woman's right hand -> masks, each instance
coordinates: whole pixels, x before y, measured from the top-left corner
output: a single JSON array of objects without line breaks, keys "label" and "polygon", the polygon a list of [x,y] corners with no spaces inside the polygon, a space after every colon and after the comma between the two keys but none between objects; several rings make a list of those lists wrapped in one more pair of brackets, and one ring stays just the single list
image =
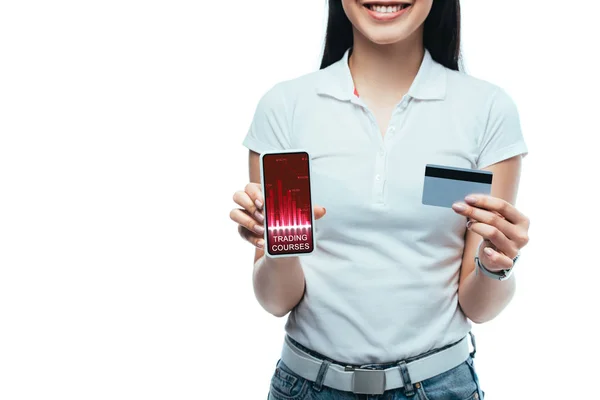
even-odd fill
[{"label": "woman's right hand", "polygon": [[234,192],[233,199],[236,204],[242,208],[231,209],[230,218],[238,224],[238,231],[242,238],[246,240],[258,248],[264,248],[264,217],[262,211],[264,202],[261,189],[261,185],[256,183],[248,183],[244,190]]},{"label": "woman's right hand", "polygon": [[[248,183],[244,190],[235,192],[233,198],[234,202],[241,208],[234,208],[230,213],[230,218],[238,224],[238,231],[241,237],[255,246],[260,249],[264,249],[264,217],[263,213],[264,199],[262,194],[261,185],[257,183]],[[325,208],[315,205],[314,210],[315,221],[324,216],[326,212]]]}]

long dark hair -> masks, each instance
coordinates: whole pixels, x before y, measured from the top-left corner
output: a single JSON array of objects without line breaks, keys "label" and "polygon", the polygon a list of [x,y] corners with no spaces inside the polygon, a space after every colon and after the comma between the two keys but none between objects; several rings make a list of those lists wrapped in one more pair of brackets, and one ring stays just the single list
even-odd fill
[{"label": "long dark hair", "polygon": [[[430,53],[434,60],[448,68],[459,71],[460,55],[460,0],[433,0],[432,8],[424,24],[424,46]],[[352,26],[343,9],[341,0],[328,0],[329,6],[329,11],[324,50],[320,68],[323,69],[341,59],[345,51],[353,45],[353,37]]]}]

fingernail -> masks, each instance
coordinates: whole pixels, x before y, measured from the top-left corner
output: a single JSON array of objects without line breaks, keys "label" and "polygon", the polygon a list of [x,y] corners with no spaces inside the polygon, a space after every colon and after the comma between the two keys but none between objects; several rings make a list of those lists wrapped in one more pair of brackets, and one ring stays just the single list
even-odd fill
[{"label": "fingernail", "polygon": [[264,232],[264,228],[260,225],[256,224],[258,225],[255,225],[253,229],[254,229],[254,231],[258,234],[263,234]]},{"label": "fingernail", "polygon": [[257,207],[257,208],[261,209],[263,205],[263,204],[260,200],[256,199],[258,200],[255,200],[255,204]]},{"label": "fingernail", "polygon": [[452,208],[457,211],[465,211],[466,209],[466,205],[460,203],[457,203],[453,204]]},{"label": "fingernail", "polygon": [[477,202],[477,198],[472,196],[467,196],[465,199],[466,202],[471,204],[475,204]]},{"label": "fingernail", "polygon": [[260,248],[264,248],[264,240],[261,239],[257,242],[256,247]]},{"label": "fingernail", "polygon": [[491,248],[487,247],[485,248],[484,249],[484,253],[489,256],[493,255],[494,251]]},{"label": "fingernail", "polygon": [[262,223],[264,221],[264,217],[259,211],[255,211],[254,213],[254,217],[260,222]]}]

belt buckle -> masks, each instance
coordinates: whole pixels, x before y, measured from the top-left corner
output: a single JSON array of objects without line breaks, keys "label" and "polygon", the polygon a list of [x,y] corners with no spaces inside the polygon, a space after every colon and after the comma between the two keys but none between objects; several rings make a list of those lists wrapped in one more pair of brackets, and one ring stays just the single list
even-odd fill
[{"label": "belt buckle", "polygon": [[379,395],[383,394],[385,390],[386,376],[384,370],[355,369],[353,371],[352,387],[353,393],[358,394]]}]

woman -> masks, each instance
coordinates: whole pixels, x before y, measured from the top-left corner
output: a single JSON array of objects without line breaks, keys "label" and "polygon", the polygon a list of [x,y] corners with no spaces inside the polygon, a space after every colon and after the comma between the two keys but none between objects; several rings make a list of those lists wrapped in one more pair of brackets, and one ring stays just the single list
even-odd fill
[{"label": "woman", "polygon": [[[240,208],[230,212],[243,238],[255,245],[254,288],[258,301],[269,313],[281,317],[289,313],[282,355],[272,379],[269,399],[475,399],[483,397],[468,344],[471,322],[482,323],[497,316],[514,295],[516,279],[510,274],[520,249],[527,243],[529,220],[514,207],[522,159],[527,152],[514,102],[501,88],[459,72],[459,0],[405,0],[399,1],[330,0],[325,50],[320,70],[276,85],[261,98],[244,144],[250,151],[250,184],[233,196]],[[263,198],[259,183],[259,153],[292,148],[305,149],[312,157],[312,177],[317,250],[309,257],[265,258],[263,250]],[[421,201],[426,163],[494,172],[491,196],[473,194],[449,208],[426,206]]]}]

